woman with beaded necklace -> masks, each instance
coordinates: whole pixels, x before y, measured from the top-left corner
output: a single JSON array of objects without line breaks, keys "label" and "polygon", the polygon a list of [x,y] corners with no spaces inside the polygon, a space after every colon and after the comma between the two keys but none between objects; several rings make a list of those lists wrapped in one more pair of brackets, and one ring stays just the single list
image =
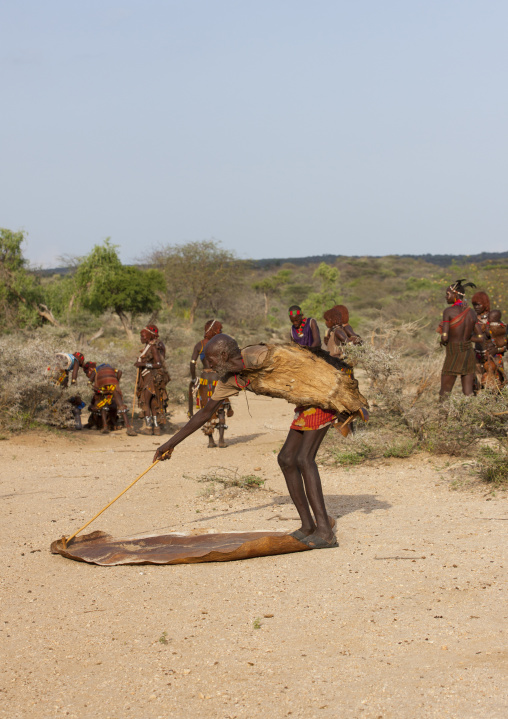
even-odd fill
[{"label": "woman with beaded necklace", "polygon": [[299,306],[294,305],[289,308],[289,318],[292,325],[291,332],[291,340],[299,345],[310,348],[321,348],[321,340],[318,326],[315,318],[308,318],[304,317],[302,310]]}]

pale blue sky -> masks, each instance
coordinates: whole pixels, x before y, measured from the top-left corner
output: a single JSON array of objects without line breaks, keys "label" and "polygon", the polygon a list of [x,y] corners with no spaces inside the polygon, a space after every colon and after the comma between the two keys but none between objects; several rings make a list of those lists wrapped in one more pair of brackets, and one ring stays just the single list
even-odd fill
[{"label": "pale blue sky", "polygon": [[244,257],[304,256],[310,254],[466,253],[507,250],[508,2],[461,0],[207,0],[79,0],[4,0],[0,7],[1,142],[0,147],[0,226],[28,231],[26,252],[31,261],[54,267],[59,254],[83,254],[107,236],[120,246],[123,261],[131,261],[155,244],[215,238]]}]

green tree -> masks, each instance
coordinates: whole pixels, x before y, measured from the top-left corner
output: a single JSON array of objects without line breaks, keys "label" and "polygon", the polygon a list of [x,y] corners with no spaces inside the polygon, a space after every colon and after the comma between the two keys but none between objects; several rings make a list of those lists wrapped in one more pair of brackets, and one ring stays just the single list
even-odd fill
[{"label": "green tree", "polygon": [[96,245],[90,253],[79,262],[74,279],[78,304],[93,314],[99,315],[106,311],[111,310],[117,314],[129,339],[133,338],[131,321],[137,314],[153,311],[160,308],[160,298],[158,293],[165,289],[163,274],[156,269],[142,270],[137,267],[122,265],[117,253],[116,246],[111,244],[109,238],[101,245]]},{"label": "green tree", "polygon": [[26,238],[23,231],[14,232],[5,228],[0,228],[0,310],[4,320],[4,326],[34,326],[45,320],[56,326],[60,325],[44,301],[44,293],[37,276],[28,270],[28,261],[23,257],[22,244]]},{"label": "green tree", "polygon": [[181,245],[170,245],[154,251],[147,257],[147,261],[163,270],[166,286],[166,302],[170,310],[176,301],[189,303],[189,323],[193,324],[198,309],[204,308],[216,311],[221,299],[236,288],[242,275],[246,268],[247,263],[238,259],[234,253],[224,249],[214,240],[188,242]]},{"label": "green tree", "polygon": [[280,294],[281,290],[284,285],[287,285],[291,277],[291,270],[280,270],[275,274],[258,281],[252,284],[252,288],[256,291],[263,294],[264,300],[264,317],[267,318],[269,309],[269,300]]},{"label": "green tree", "polygon": [[321,318],[324,312],[342,301],[338,286],[340,274],[338,268],[334,267],[322,262],[313,273],[313,278],[319,280],[321,284],[321,292],[311,292],[301,307],[306,315]]}]

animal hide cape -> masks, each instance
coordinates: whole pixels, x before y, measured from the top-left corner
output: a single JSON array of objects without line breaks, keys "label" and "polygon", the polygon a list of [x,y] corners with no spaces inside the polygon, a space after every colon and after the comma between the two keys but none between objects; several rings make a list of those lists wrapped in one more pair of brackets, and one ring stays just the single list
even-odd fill
[{"label": "animal hide cape", "polygon": [[261,368],[247,369],[243,373],[250,381],[249,387],[254,393],[284,399],[297,406],[307,407],[316,406],[328,410],[352,413],[368,405],[366,398],[359,392],[358,382],[319,355],[296,344],[278,346],[268,345],[269,350]]},{"label": "animal hide cape", "polygon": [[149,535],[116,539],[101,531],[96,531],[76,538],[66,547],[60,539],[51,543],[51,552],[73,560],[106,566],[137,564],[171,564],[231,561],[266,556],[306,551],[311,549],[290,535],[280,532],[259,531],[249,532],[214,533],[198,535],[184,535],[172,534],[159,536]]}]

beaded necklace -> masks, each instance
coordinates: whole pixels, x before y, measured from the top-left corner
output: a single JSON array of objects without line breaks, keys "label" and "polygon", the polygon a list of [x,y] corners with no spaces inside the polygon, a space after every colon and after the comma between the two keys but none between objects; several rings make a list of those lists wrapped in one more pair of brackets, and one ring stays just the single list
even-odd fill
[{"label": "beaded necklace", "polygon": [[303,318],[301,325],[297,328],[295,328],[295,330],[298,336],[301,337],[303,336],[303,332],[306,324],[308,320],[306,319],[308,318]]}]

